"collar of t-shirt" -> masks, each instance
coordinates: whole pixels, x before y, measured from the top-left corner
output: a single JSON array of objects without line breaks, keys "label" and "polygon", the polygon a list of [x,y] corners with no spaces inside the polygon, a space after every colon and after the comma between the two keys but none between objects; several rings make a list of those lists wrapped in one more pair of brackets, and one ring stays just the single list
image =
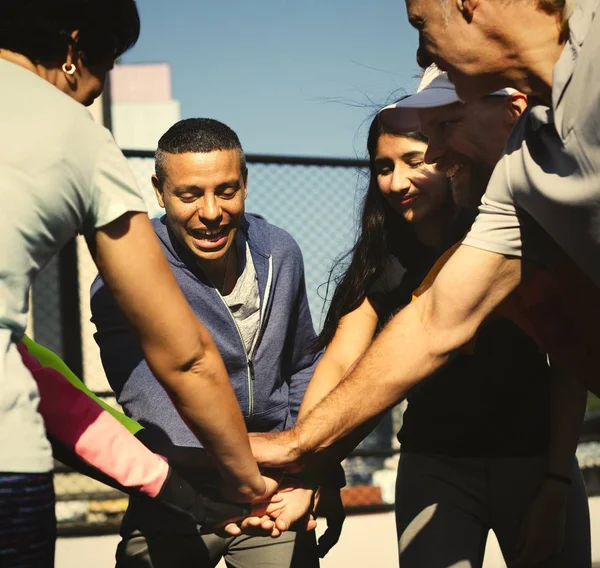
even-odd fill
[{"label": "collar of t-shirt", "polygon": [[258,332],[260,321],[260,299],[256,271],[252,259],[250,249],[246,240],[239,232],[236,239],[236,244],[238,252],[238,273],[240,274],[234,287],[230,294],[222,296],[234,318],[242,338],[247,355],[251,354],[251,350]]},{"label": "collar of t-shirt", "polygon": [[552,104],[557,125],[562,123],[562,108],[560,104],[576,66],[578,57],[586,37],[589,31],[599,4],[599,0],[577,0],[569,19],[569,37],[559,59],[555,65],[553,71]]}]

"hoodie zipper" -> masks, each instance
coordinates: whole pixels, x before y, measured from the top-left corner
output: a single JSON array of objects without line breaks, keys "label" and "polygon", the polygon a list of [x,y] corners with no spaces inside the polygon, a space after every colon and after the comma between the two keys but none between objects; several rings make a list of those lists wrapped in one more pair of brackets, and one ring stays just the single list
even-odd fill
[{"label": "hoodie zipper", "polygon": [[[260,311],[259,324],[257,332],[250,350],[250,355],[246,354],[247,376],[247,380],[249,396],[248,417],[252,418],[254,407],[254,387],[253,383],[255,378],[253,359],[257,346],[259,337],[262,331],[262,327],[265,313],[269,298],[272,279],[272,256],[269,256],[269,260],[268,275],[263,305]],[[236,320],[220,292],[217,290],[218,294],[225,306],[231,318],[238,333],[244,354],[247,353],[241,332]]]}]

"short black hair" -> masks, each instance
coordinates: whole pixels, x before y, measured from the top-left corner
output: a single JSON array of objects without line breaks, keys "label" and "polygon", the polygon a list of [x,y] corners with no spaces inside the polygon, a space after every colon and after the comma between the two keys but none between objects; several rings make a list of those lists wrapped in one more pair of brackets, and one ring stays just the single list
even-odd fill
[{"label": "short black hair", "polygon": [[220,150],[238,150],[240,157],[240,170],[245,179],[247,175],[247,168],[245,156],[238,136],[232,129],[220,121],[209,118],[191,118],[182,120],[176,123],[160,138],[155,156],[155,173],[160,183],[164,183],[165,175],[165,154],[200,153],[208,153]]},{"label": "short black hair", "polygon": [[79,36],[74,46],[81,55],[86,65],[93,65],[116,59],[136,43],[140,32],[140,20],[135,0],[10,0],[3,3],[0,18],[0,47],[24,55],[33,62],[45,64],[56,64],[64,62],[69,45],[74,43],[71,37],[72,31],[79,30]]}]

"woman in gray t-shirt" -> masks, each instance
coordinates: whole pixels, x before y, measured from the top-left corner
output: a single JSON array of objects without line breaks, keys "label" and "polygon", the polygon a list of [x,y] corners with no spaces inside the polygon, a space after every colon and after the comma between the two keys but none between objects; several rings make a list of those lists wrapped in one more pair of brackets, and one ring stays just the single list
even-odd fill
[{"label": "woman in gray t-shirt", "polygon": [[134,0],[22,0],[4,5],[0,25],[0,184],[3,203],[0,213],[0,431],[0,565],[52,566],[55,529],[51,472],[52,457],[38,410],[38,394],[34,381],[22,363],[14,343],[23,336],[27,319],[29,290],[36,275],[67,241],[80,232],[85,235],[99,270],[140,339],[149,364],[192,429],[221,464],[220,469],[228,483],[228,495],[247,501],[266,495],[266,485],[252,457],[242,417],[221,359],[210,337],[186,303],[164,259],[126,161],[108,131],[94,122],[85,108],[102,92],[105,76],[117,58],[137,41],[140,22]]}]

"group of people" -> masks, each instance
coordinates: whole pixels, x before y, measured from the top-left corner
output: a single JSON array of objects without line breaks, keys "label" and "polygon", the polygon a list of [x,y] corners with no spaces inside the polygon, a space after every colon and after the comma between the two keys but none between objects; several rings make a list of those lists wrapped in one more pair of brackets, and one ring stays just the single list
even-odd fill
[{"label": "group of people", "polygon": [[[0,22],[1,178],[5,197],[0,258],[0,330],[2,361],[0,400],[0,566],[53,567],[55,531],[52,456],[131,494],[115,559],[119,567],[215,566],[222,557],[229,566],[314,567],[339,537],[344,517],[339,489],[346,483],[340,463],[389,408],[406,397],[396,489],[396,523],[401,567],[481,566],[488,532],[493,529],[510,566],[591,567],[589,511],[575,452],[589,389],[600,392],[596,363],[600,268],[593,259],[600,246],[597,218],[600,164],[597,0],[472,1],[407,0],[408,19],[419,31],[418,62],[426,69],[417,92],[381,110],[371,123],[367,143],[370,176],[355,244],[341,269],[323,327],[317,336],[309,313],[301,251],[290,234],[243,208],[250,181],[241,142],[231,128],[212,118],[187,119],[174,124],[159,140],[152,183],[164,216],[150,221],[126,162],[109,133],[93,121],[84,109],[102,92],[106,73],[139,36],[139,18],[134,0],[24,0],[6,7]],[[92,285],[91,306],[102,363],[124,415],[98,401],[60,359],[25,336],[29,290],[37,272],[78,232],[84,234],[100,273]],[[328,532],[315,542],[315,516],[327,518]]]}]

